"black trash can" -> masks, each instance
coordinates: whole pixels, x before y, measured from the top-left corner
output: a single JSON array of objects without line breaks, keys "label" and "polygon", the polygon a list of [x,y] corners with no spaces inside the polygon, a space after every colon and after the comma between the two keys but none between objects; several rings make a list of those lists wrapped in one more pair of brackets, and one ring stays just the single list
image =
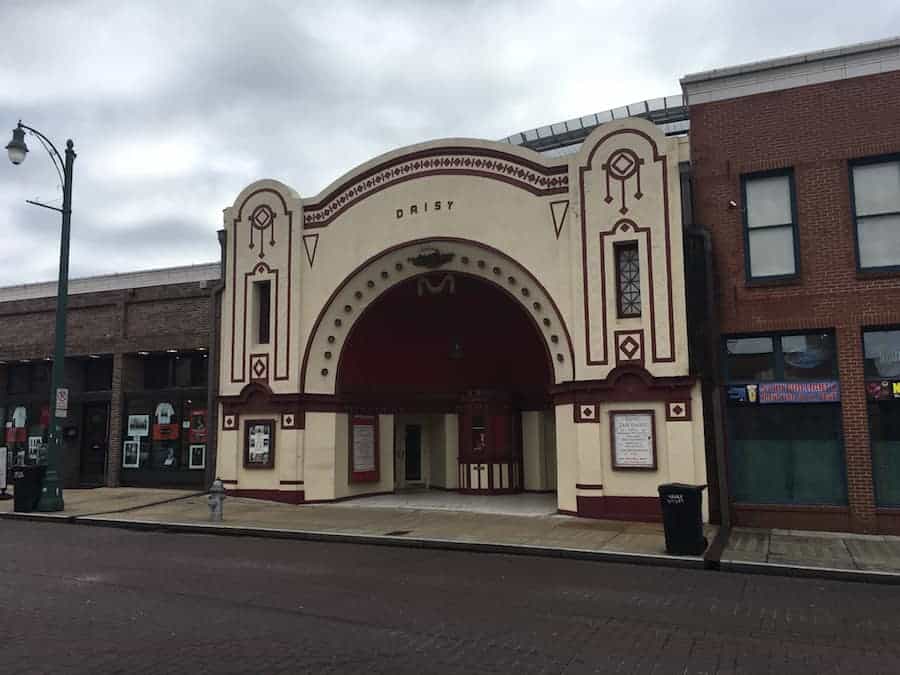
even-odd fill
[{"label": "black trash can", "polygon": [[37,506],[40,497],[43,478],[46,467],[42,465],[22,465],[13,467],[14,497],[14,512],[33,512]]},{"label": "black trash can", "polygon": [[700,555],[706,550],[707,541],[703,533],[702,508],[702,491],[707,487],[678,483],[662,484],[658,488],[661,509],[663,517],[667,553],[671,555]]}]

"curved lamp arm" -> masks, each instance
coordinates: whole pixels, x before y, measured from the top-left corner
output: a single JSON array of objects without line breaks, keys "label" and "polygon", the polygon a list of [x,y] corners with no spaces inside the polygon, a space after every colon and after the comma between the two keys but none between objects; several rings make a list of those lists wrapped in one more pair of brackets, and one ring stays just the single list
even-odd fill
[{"label": "curved lamp arm", "polygon": [[55,146],[44,134],[30,126],[24,124],[19,119],[18,127],[28,131],[38,139],[52,160],[60,179],[61,185],[65,185],[65,162]]}]

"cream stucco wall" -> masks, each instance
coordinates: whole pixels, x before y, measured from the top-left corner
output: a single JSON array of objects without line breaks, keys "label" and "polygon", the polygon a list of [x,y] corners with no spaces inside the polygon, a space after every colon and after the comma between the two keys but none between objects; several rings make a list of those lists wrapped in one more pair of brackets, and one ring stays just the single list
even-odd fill
[{"label": "cream stucco wall", "polygon": [[[454,256],[441,267],[442,272],[474,274],[502,286],[533,320],[547,346],[556,386],[571,389],[576,400],[596,402],[601,423],[575,422],[571,400],[557,400],[552,412],[525,411],[523,417],[525,489],[557,489],[560,510],[577,510],[577,484],[604,486],[590,496],[653,496],[660,481],[681,480],[705,483],[702,407],[697,386],[690,390],[693,414],[689,421],[665,422],[666,386],[648,390],[648,400],[622,403],[621,407],[655,409],[659,468],[651,473],[611,471],[607,412],[620,404],[606,403],[596,385],[623,368],[639,369],[653,378],[680,378],[678,387],[689,388],[679,173],[679,163],[689,157],[686,139],[667,138],[650,122],[629,118],[600,126],[587,138],[579,152],[563,158],[547,158],[522,148],[479,140],[449,139],[403,148],[375,158],[343,175],[317,195],[304,199],[278,181],[264,180],[248,186],[225,212],[225,287],[222,307],[220,392],[224,412],[233,411],[236,431],[219,431],[218,471],[244,489],[283,489],[283,483],[302,483],[307,500],[325,500],[394,489],[394,415],[379,415],[380,479],[377,483],[349,484],[347,416],[335,398],[341,348],[358,316],[388,288],[422,272],[407,261],[431,247]],[[242,469],[243,407],[250,396],[265,398],[278,421],[276,467],[269,471]],[[637,241],[641,264],[641,317],[620,319],[616,310],[615,243]],[[457,417],[448,412],[441,423],[423,426],[423,447],[446,446],[444,457],[422,457],[427,480],[457,487]],[[260,279],[274,286],[270,343],[257,344],[256,306],[249,290]],[[282,429],[282,414],[302,414],[300,429]],[[549,446],[555,448],[554,462],[546,460]]]}]

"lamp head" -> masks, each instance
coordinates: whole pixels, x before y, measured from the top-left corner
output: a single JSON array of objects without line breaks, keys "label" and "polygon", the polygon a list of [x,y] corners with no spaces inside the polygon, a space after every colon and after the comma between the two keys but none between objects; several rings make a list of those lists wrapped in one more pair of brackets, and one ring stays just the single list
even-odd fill
[{"label": "lamp head", "polygon": [[12,136],[12,140],[7,144],[6,148],[10,161],[15,165],[19,165],[25,160],[28,150],[25,140],[25,130],[20,126],[13,129]]}]

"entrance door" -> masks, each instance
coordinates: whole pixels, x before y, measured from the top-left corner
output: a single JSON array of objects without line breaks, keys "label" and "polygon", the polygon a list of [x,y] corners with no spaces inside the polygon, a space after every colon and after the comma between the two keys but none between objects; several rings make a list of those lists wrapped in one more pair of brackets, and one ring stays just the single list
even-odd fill
[{"label": "entrance door", "polygon": [[422,482],[422,459],[421,436],[421,425],[406,425],[405,432],[405,483]]},{"label": "entrance door", "polygon": [[105,481],[105,472],[108,444],[108,413],[109,407],[107,403],[91,403],[85,405],[80,468],[80,484],[85,485],[102,485]]}]

